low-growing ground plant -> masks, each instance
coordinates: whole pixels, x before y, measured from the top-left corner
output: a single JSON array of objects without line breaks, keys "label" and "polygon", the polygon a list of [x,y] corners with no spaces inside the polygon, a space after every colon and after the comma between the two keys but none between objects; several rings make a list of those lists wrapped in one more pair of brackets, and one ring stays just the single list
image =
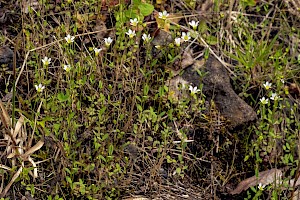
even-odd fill
[{"label": "low-growing ground plant", "polygon": [[[64,199],[122,199],[131,198],[192,199],[290,199],[298,194],[299,163],[298,140],[299,118],[298,103],[299,93],[298,24],[295,13],[291,11],[291,4],[273,0],[269,2],[260,1],[207,1],[203,2],[189,1],[83,1],[12,1],[16,10],[4,14],[3,20],[10,19],[4,23],[21,22],[15,29],[8,28],[8,35],[0,32],[0,46],[9,45],[15,49],[12,74],[4,73],[0,80],[2,102],[5,96],[13,96],[1,106],[1,121],[4,128],[1,146],[0,168],[2,180],[1,199],[30,198],[55,200]],[[172,78],[183,73],[182,65],[192,66],[196,60],[207,60],[210,56],[217,57],[231,76],[233,88],[239,96],[256,110],[257,120],[247,126],[230,129],[218,110],[213,98],[209,100],[203,92],[203,85],[179,84],[175,86],[170,84]],[[199,77],[203,78],[206,74],[198,70]],[[8,8],[8,4],[4,3],[4,8]]]}]

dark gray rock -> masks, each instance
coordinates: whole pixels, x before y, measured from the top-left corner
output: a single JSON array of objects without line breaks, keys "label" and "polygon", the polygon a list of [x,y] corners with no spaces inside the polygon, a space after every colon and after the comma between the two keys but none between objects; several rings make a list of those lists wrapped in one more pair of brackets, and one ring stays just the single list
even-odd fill
[{"label": "dark gray rock", "polygon": [[12,62],[14,53],[9,47],[5,46],[1,47],[0,48],[0,64],[7,64],[11,62]]},{"label": "dark gray rock", "polygon": [[5,46],[4,47],[0,47],[0,64],[6,64],[12,62],[14,55],[13,49],[12,51],[9,47]]},{"label": "dark gray rock", "polygon": [[[195,64],[185,69],[182,78],[186,81],[191,83],[195,86],[199,86],[202,82],[203,88],[202,92],[206,97],[206,101],[210,102],[212,100],[214,101],[218,110],[222,116],[226,118],[229,122],[229,127],[234,128],[238,126],[255,120],[257,116],[255,111],[243,100],[234,92],[230,83],[230,78],[227,71],[223,65],[214,57],[211,55],[204,65],[197,66],[197,60]],[[201,76],[200,77],[199,72],[201,72]]]}]

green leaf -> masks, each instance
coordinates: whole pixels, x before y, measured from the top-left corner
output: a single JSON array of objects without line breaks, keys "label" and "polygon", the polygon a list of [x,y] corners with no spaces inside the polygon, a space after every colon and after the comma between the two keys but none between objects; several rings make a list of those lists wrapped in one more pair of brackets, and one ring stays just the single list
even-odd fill
[{"label": "green leaf", "polygon": [[207,35],[206,42],[210,45],[216,45],[218,42],[217,37],[210,35],[208,37]]},{"label": "green leaf", "polygon": [[60,93],[57,95],[58,100],[62,102],[64,102],[68,100],[69,99],[69,95],[68,94]]},{"label": "green leaf", "polygon": [[144,16],[147,16],[151,14],[154,10],[154,6],[150,4],[146,3],[142,3],[137,7],[140,9],[140,13]]},{"label": "green leaf", "polygon": [[136,5],[137,5],[141,4],[141,0],[133,0],[133,4]]},{"label": "green leaf", "polygon": [[125,11],[125,16],[130,19],[138,18],[137,10],[138,11],[137,9],[130,9]]},{"label": "green leaf", "polygon": [[147,96],[150,88],[149,89],[149,85],[146,84],[144,87],[144,88],[143,92],[145,96]]},{"label": "green leaf", "polygon": [[176,173],[179,174],[181,173],[181,168],[176,168]]},{"label": "green leaf", "polygon": [[68,176],[66,176],[66,181],[71,184],[72,184],[72,181],[70,177]]},{"label": "green leaf", "polygon": [[142,106],[140,104],[136,104],[137,108],[141,113],[143,110]]},{"label": "green leaf", "polygon": [[114,146],[111,144],[110,143],[108,150],[108,155],[111,156],[112,155],[114,150]]},{"label": "green leaf", "polygon": [[202,20],[203,21],[200,21],[198,30],[199,30],[200,33],[205,33],[207,31],[208,27],[207,26],[206,21]]}]

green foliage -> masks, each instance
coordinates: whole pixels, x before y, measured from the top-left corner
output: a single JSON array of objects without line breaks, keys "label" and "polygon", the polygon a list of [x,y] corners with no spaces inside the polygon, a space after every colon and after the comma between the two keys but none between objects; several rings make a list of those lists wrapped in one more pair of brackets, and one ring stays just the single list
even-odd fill
[{"label": "green foliage", "polygon": [[[28,17],[32,19],[23,21],[24,49],[29,51],[26,66],[31,73],[22,78],[31,82],[20,88],[18,99],[21,111],[26,117],[28,129],[33,132],[32,139],[45,138],[45,146],[32,157],[36,160],[43,159],[39,167],[44,167],[40,174],[50,174],[42,177],[49,190],[45,192],[44,184],[37,184],[40,179],[32,181],[31,172],[33,168],[26,165],[15,183],[34,198],[51,200],[72,199],[116,199],[138,188],[144,188],[144,193],[154,191],[160,182],[192,179],[193,175],[201,180],[207,180],[207,172],[217,171],[209,184],[222,186],[233,180],[233,174],[241,174],[240,170],[258,172],[269,166],[289,167],[289,176],[294,177],[300,162],[296,152],[299,136],[296,132],[300,127],[297,104],[291,100],[288,87],[299,73],[299,69],[291,68],[300,64],[300,56],[295,59],[290,56],[295,47],[286,45],[280,31],[273,33],[265,27],[272,27],[280,18],[274,12],[274,20],[266,16],[259,24],[248,11],[273,14],[274,10],[269,10],[270,5],[263,2],[259,5],[253,0],[244,0],[237,3],[238,12],[231,12],[230,20],[223,12],[229,6],[222,1],[216,1],[212,9],[216,11],[211,21],[207,21],[209,14],[205,13],[198,27],[191,30],[189,25],[184,22],[190,20],[190,16],[178,16],[185,20],[177,21],[174,15],[152,26],[157,21],[144,22],[154,11],[154,4],[148,1],[133,0],[130,5],[121,2],[104,5],[95,0],[81,1],[69,1],[57,3],[55,8],[59,15],[48,19],[52,4],[43,1],[44,8],[36,10],[29,8]],[[203,84],[198,85],[199,92],[193,93],[181,86],[180,91],[187,94],[176,100],[173,96],[169,81],[172,77],[172,67],[180,67],[185,58],[182,52],[190,48],[195,50],[193,57],[198,54],[207,59],[212,51],[226,61],[232,59],[238,63],[231,68],[235,75],[234,84],[241,97],[257,110],[258,121],[247,129],[247,137],[241,138],[233,131],[223,131],[222,117],[215,109],[214,100],[208,101],[202,92]],[[268,186],[262,189],[255,186],[248,190],[245,199],[262,199],[267,192],[274,199],[283,194],[281,188]],[[155,47],[151,42],[154,38],[147,42],[142,39],[143,34],[154,36],[159,33],[152,31],[155,26],[168,32],[172,40],[161,42]],[[234,154],[233,145],[241,145],[247,151],[245,155],[237,155],[245,161],[228,161],[227,154]],[[176,46],[173,40],[180,37],[183,30],[191,32],[191,40]],[[186,13],[194,13],[198,2],[191,0],[187,0],[183,2]],[[74,42],[68,43],[63,38],[68,34],[76,36]],[[40,61],[46,56],[51,57],[52,61],[48,66]],[[105,47],[103,37],[112,37],[113,42]],[[188,139],[199,137],[195,130],[202,130],[196,145]],[[40,83],[46,88],[42,91],[37,93],[34,86]],[[102,19],[109,28],[97,29]],[[129,19],[138,19],[138,26],[131,26]],[[10,171],[2,172],[11,176],[16,172],[17,166]],[[269,90],[262,85],[267,81],[273,83]],[[93,51],[95,47],[103,49],[97,56]],[[128,37],[128,29],[135,31],[134,37]],[[104,6],[108,10],[110,17],[103,15]],[[162,171],[168,171],[167,178],[163,179]],[[69,71],[64,70],[65,63],[71,66]],[[200,76],[204,78],[206,74],[197,70]],[[278,98],[270,100],[276,92]],[[228,28],[222,25],[230,21]],[[0,42],[5,41],[1,34]],[[7,82],[6,93],[10,86]],[[222,39],[222,33],[228,37]],[[260,101],[265,96],[265,102]],[[215,180],[218,184],[210,183]],[[197,14],[192,16],[198,18]]]},{"label": "green foliage", "polygon": [[150,15],[154,10],[154,6],[151,4],[144,2],[143,2],[140,0],[133,0],[133,2],[130,9],[129,9],[125,11],[125,16],[126,14],[127,19],[132,19],[136,18],[142,20],[145,18],[143,17]]}]

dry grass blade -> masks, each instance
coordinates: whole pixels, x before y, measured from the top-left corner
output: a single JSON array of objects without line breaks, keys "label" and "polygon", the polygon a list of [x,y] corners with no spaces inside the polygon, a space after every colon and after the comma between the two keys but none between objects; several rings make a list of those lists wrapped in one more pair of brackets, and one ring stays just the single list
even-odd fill
[{"label": "dry grass blade", "polygon": [[9,183],[5,188],[3,192],[1,193],[0,198],[4,197],[10,188],[11,186],[14,182],[19,176],[22,171],[23,167],[21,166],[19,169],[14,175]]},{"label": "dry grass blade", "polygon": [[0,168],[7,170],[9,170],[10,172],[11,168],[4,165],[0,164]]}]

